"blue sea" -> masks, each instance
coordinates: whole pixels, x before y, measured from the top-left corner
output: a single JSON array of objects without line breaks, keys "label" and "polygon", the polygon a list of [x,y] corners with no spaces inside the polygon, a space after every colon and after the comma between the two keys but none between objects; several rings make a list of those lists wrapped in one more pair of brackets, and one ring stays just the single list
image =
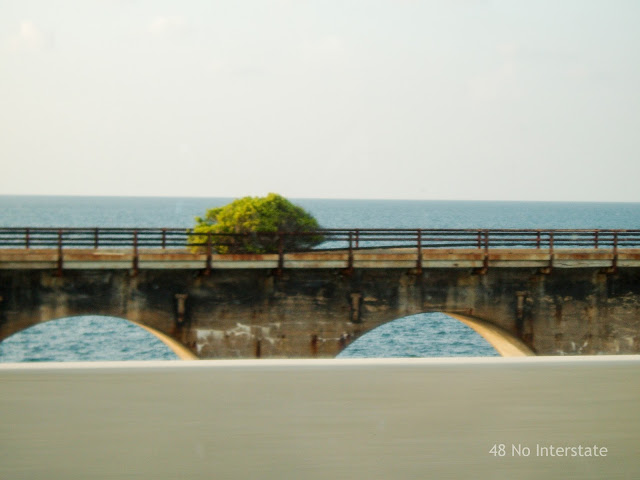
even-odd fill
[{"label": "blue sea", "polygon": [[[311,212],[325,228],[604,228],[628,229],[640,227],[640,203],[582,203],[364,200],[292,199],[299,205]],[[202,216],[208,208],[224,205],[233,199],[225,198],[10,196],[0,196],[0,227],[192,227],[196,216]],[[53,320],[27,329],[0,342],[0,362],[75,361],[176,359],[176,355],[153,335],[123,319],[98,316],[85,316]],[[341,353],[340,357],[405,357],[498,356],[497,352],[470,328],[441,313],[428,313],[397,319],[370,332],[352,343]]]}]

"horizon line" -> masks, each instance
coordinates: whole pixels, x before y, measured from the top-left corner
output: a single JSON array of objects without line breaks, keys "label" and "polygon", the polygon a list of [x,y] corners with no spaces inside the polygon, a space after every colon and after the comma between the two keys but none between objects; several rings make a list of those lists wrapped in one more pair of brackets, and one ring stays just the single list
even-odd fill
[{"label": "horizon line", "polygon": [[[351,197],[349,198],[341,197],[306,197],[288,196],[282,195],[283,197],[295,200],[324,200],[347,201],[392,201],[438,202],[480,202],[493,203],[497,202],[510,203],[603,203],[638,204],[640,201],[616,200],[548,200],[496,199],[474,199],[442,198],[438,199],[432,198],[360,198]],[[217,196],[191,196],[169,195],[129,195],[107,194],[96,195],[82,194],[48,194],[44,193],[28,194],[9,194],[1,193],[0,197],[51,197],[74,198],[150,198],[157,199],[164,198],[169,199],[173,198],[178,199],[236,199],[248,196],[261,196],[259,195]]]}]

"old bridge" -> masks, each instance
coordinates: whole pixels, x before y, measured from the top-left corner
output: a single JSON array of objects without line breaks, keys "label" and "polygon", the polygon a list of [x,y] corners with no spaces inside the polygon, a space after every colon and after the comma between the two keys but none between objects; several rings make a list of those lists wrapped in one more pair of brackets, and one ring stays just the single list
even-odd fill
[{"label": "old bridge", "polygon": [[[77,315],[106,315],[124,318],[170,337],[201,358],[310,357],[333,357],[354,339],[384,323],[419,312],[444,312],[470,325],[504,355],[554,354],[640,353],[640,230],[363,230],[322,230],[325,241],[318,249],[302,252],[289,250],[287,241],[293,233],[270,234],[279,251],[273,254],[219,254],[212,245],[216,239],[201,237],[198,251],[186,246],[195,239],[183,229],[80,229],[1,228],[0,239],[0,340],[40,322]],[[227,235],[237,242],[240,235]]]}]

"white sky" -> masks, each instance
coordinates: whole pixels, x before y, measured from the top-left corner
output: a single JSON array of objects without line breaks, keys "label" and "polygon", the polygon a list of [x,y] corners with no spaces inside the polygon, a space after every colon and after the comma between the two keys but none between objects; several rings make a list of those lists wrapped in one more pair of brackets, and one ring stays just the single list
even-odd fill
[{"label": "white sky", "polygon": [[0,194],[154,195],[223,197],[265,194],[272,191],[291,197],[507,200],[640,201],[640,3],[634,0],[492,1],[331,0],[155,1],[102,0],[54,1],[0,1]]}]

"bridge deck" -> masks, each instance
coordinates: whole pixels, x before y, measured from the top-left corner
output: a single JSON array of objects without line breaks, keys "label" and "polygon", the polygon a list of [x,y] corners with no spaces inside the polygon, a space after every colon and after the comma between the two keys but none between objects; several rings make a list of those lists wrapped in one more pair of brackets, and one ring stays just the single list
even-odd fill
[{"label": "bridge deck", "polygon": [[[425,268],[494,268],[547,267],[552,266],[556,268],[640,267],[640,249],[620,249],[616,251],[597,249],[569,249],[555,250],[552,254],[547,250],[518,248],[520,249],[492,249],[487,252],[480,249],[420,249],[420,267]],[[65,269],[129,269],[133,267],[140,269],[203,269],[207,267],[208,255],[192,253],[186,250],[140,249],[136,253],[130,250],[106,249],[65,249],[61,259],[58,249],[2,249],[0,253],[0,269],[57,269],[63,264]],[[410,269],[418,267],[418,248],[386,249],[382,248],[349,252],[345,250],[296,253],[285,253],[279,266],[279,254],[213,254],[210,258],[210,266],[214,269],[259,269],[292,268],[406,268]]]}]

